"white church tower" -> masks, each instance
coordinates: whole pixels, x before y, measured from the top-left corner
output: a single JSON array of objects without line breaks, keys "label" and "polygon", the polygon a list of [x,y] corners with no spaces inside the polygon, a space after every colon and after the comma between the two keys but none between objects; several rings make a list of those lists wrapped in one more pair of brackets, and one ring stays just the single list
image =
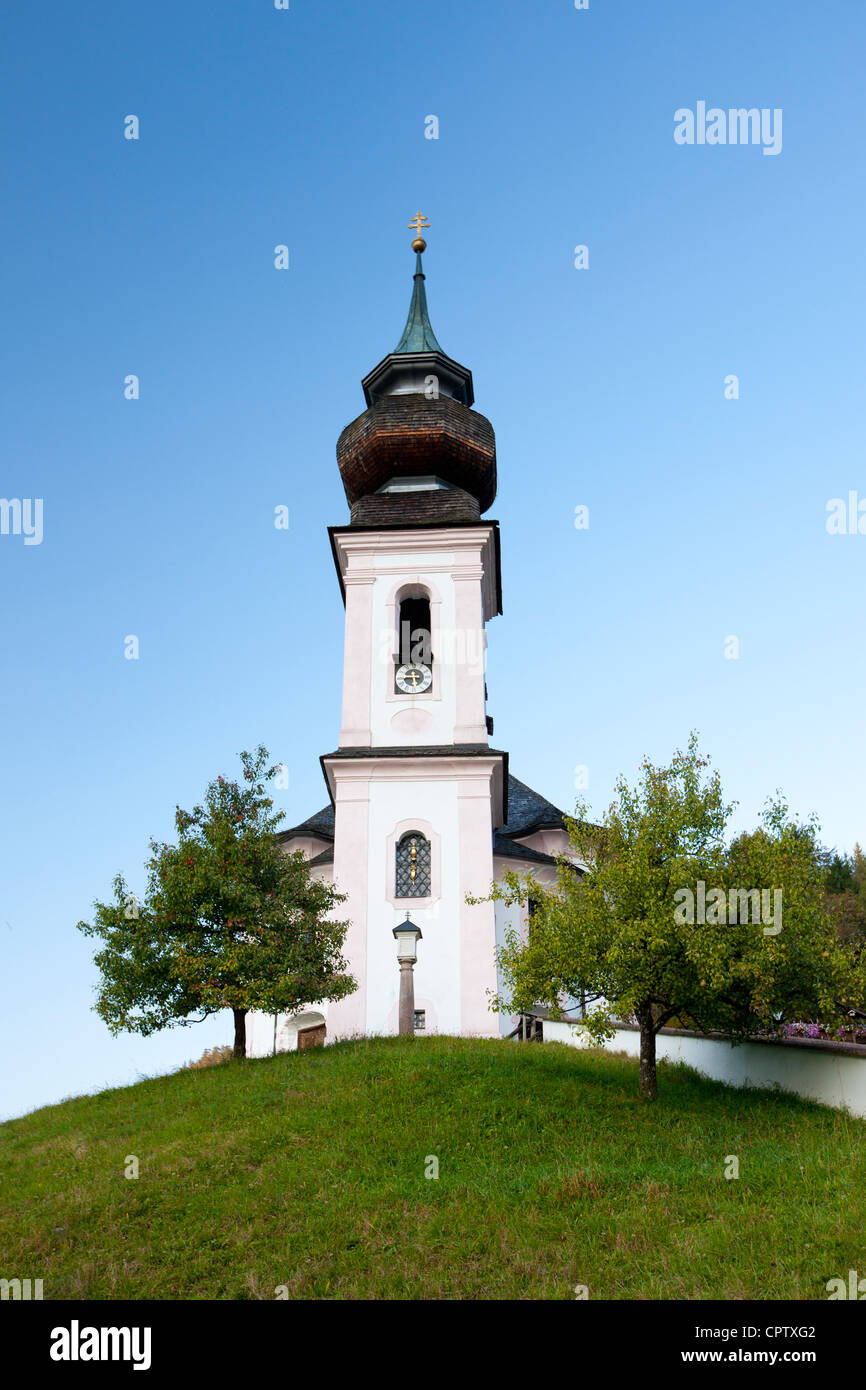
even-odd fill
[{"label": "white church tower", "polygon": [[496,494],[495,437],[488,419],[473,410],[472,372],[444,354],[429,323],[422,260],[421,214],[414,220],[416,267],[408,321],[399,344],[362,381],[367,408],[340,435],[336,454],[350,510],[349,524],[328,529],[345,608],[342,724],[336,749],[320,758],[330,805],[282,836],[286,850],[304,850],[316,873],[348,895],[338,914],[351,922],[343,951],[359,988],[340,1002],[316,1005],[291,1019],[253,1015],[248,1031],[250,1055],[353,1036],[398,1032],[399,973],[392,929],[408,916],[422,933],[415,973],[415,1032],[494,1036],[510,1031],[514,1021],[491,1012],[489,995],[496,990],[495,947],[503,938],[505,915],[501,905],[467,903],[467,897],[484,897],[506,869],[530,869],[543,881],[554,881],[556,855],[568,847],[561,811],[509,775],[508,754],[491,746],[485,675],[486,624],[502,611],[498,523],[482,518]]}]

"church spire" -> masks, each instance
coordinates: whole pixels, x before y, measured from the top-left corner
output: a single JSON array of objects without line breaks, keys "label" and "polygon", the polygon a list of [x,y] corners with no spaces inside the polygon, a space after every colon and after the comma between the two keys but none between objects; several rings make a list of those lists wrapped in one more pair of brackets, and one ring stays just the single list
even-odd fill
[{"label": "church spire", "polygon": [[364,378],[362,385],[367,404],[371,407],[386,396],[422,395],[427,399],[438,399],[439,395],[446,396],[470,408],[474,399],[471,372],[444,353],[432,329],[427,305],[422,257],[427,245],[421,233],[429,227],[429,222],[419,211],[408,225],[416,234],[411,246],[417,255],[413,289],[407,321],[399,344]]},{"label": "church spire", "polygon": [[401,340],[394,350],[395,354],[422,352],[442,352],[441,347],[436,338],[430,322],[425,289],[425,277],[422,264],[422,254],[419,250],[416,256],[416,266],[413,291],[408,317]]},{"label": "church spire", "polygon": [[429,222],[419,211],[408,225],[417,232],[412,246],[416,253],[416,265],[412,298],[405,328],[401,340],[394,350],[395,354],[438,352],[443,352],[431,326],[427,304],[422,258],[423,251],[427,248],[420,231],[429,227]]},{"label": "church spire", "polygon": [[398,347],[381,361],[362,381],[367,409],[343,430],[337,444],[338,462],[354,526],[400,523],[410,525],[474,523],[493,502],[496,492],[495,435],[488,419],[471,409],[474,400],[471,371],[443,353],[429,322],[421,257],[427,246],[421,233],[429,224],[419,211],[409,225],[416,233],[411,247],[416,254],[414,285],[408,320]]}]

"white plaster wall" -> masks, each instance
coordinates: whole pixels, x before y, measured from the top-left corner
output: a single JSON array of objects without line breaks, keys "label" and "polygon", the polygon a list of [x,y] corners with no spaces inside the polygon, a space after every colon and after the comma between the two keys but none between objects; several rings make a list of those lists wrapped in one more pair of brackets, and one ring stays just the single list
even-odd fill
[{"label": "white plaster wall", "polygon": [[[277,1016],[276,1040],[276,1051],[297,1050],[297,1027],[309,1026],[323,1019],[327,1022],[328,1001],[322,1001],[294,1016],[282,1014]],[[251,1010],[246,1017],[246,1054],[248,1058],[270,1056],[274,1051],[274,1015]],[[287,853],[303,849],[307,858],[314,857],[327,847],[327,843],[311,837],[297,837],[283,846]],[[311,869],[311,877],[322,882],[329,883],[333,881],[333,865],[327,864]],[[332,915],[339,917],[339,909]]]},{"label": "white plaster wall", "polygon": [[[271,1056],[275,1052],[292,1051],[297,1050],[297,1034],[300,1029],[328,1021],[328,1001],[323,1001],[292,1016],[281,1014],[277,1016],[276,1043],[275,1048],[274,1015],[251,1011],[246,1017],[247,1047],[246,1054],[248,1058]],[[326,1032],[326,1042],[334,1041]]]},{"label": "white plaster wall", "polygon": [[[369,857],[367,937],[367,993],[366,1032],[374,1034],[396,1033],[399,992],[399,971],[392,928],[405,919],[406,909],[422,932],[415,969],[415,1004],[427,1011],[427,1032],[459,1033],[460,1029],[460,879],[457,793],[457,780],[404,781],[377,781],[370,783],[369,818]],[[419,815],[436,829],[441,860],[439,878],[443,895],[425,907],[410,900],[397,909],[386,898],[394,868],[387,843],[396,825]]]},{"label": "white plaster wall", "polygon": [[[507,926],[518,926],[519,909],[517,907],[509,908],[501,901],[496,901],[494,905],[495,923],[495,940],[497,949],[502,947],[505,943],[505,932]],[[498,1015],[500,1036],[506,1037],[516,1025],[517,1017],[510,1014],[502,1013]],[[495,860],[494,878],[499,879],[503,878],[502,860]],[[503,983],[501,973],[497,965],[497,989],[501,991]]]},{"label": "white plaster wall", "polygon": [[[657,1037],[657,1058],[688,1064],[707,1077],[735,1086],[778,1087],[831,1106],[847,1109],[854,1115],[866,1117],[866,1058],[836,1052],[782,1045],[747,1043],[737,1046],[720,1039],[685,1037],[660,1033]],[[544,1039],[578,1047],[590,1046],[579,1031],[571,1024],[544,1021]],[[639,1056],[639,1032],[622,1028],[606,1045],[608,1049]]]},{"label": "white plaster wall", "polygon": [[[368,927],[366,1032],[386,1034],[396,1033],[399,983],[393,927],[405,918],[406,907],[423,932],[415,974],[415,1006],[426,1011],[426,1033],[461,1033],[460,928],[461,913],[457,780],[421,782],[372,782],[370,789],[369,817],[370,845],[376,847],[371,857],[367,904]],[[445,893],[425,907],[409,900],[397,910],[385,898],[393,872],[391,835],[396,825],[417,816],[419,805],[439,836],[438,851],[442,856],[437,875]],[[248,1057],[270,1056],[274,1048],[274,1016],[251,1013],[247,1018]],[[508,870],[524,871],[530,867],[538,881],[549,887],[555,886],[556,870],[551,866],[523,864],[512,857],[496,856],[493,861],[493,878],[500,881]],[[495,946],[504,945],[506,924],[512,923],[525,932],[526,911],[497,902],[493,905]],[[277,1051],[292,1050],[297,1046],[298,1019],[280,1015],[277,1021]],[[492,1021],[492,1029],[507,1037],[517,1023],[517,1016],[499,1014]],[[314,875],[327,882],[333,878],[332,866],[321,866]],[[328,1020],[328,1002],[310,1006]],[[491,906],[478,906],[472,913],[490,914]],[[329,1026],[327,1041],[334,1041],[336,1035]],[[503,983],[497,971],[497,987]]]},{"label": "white plaster wall", "polygon": [[[496,613],[495,531],[488,523],[476,527],[415,532],[342,531],[334,540],[346,592],[346,620],[343,715],[339,746],[403,746],[486,741],[484,698],[485,619]],[[397,637],[395,602],[400,590],[409,584],[430,590],[434,668],[433,694],[404,698],[393,690],[393,661]]]},{"label": "white plaster wall", "polygon": [[548,829],[534,832],[530,835],[521,837],[517,843],[524,845],[538,852],[552,856],[567,854],[570,849],[570,841],[566,831],[559,829]]},{"label": "white plaster wall", "polygon": [[[371,728],[373,745],[383,746],[438,745],[452,743],[456,717],[456,689],[454,664],[443,661],[442,644],[433,637],[434,692],[403,698],[392,697],[393,689],[395,624],[389,602],[397,577],[390,571],[375,578],[373,589],[373,659],[371,665]],[[455,596],[452,576],[440,570],[431,573],[424,566],[450,557],[435,557],[419,552],[400,557],[407,576],[441,598],[438,608],[440,628],[455,629]],[[404,711],[415,712],[414,727],[400,728],[401,723],[408,724]]]},{"label": "white plaster wall", "polygon": [[284,853],[291,853],[302,852],[308,861],[329,848],[329,842],[312,834],[294,836],[283,844]]},{"label": "white plaster wall", "polygon": [[[555,887],[557,876],[555,868],[535,863],[523,863],[510,856],[494,856],[494,881],[502,882],[507,872],[525,873],[531,871],[539,883],[548,888]],[[518,904],[508,907],[498,899],[495,904],[495,939],[497,948],[504,946],[506,927],[516,927],[525,938],[527,919],[527,908]],[[498,1015],[500,1036],[509,1036],[518,1023],[518,1015],[502,1013]],[[503,986],[502,974],[497,964],[497,989],[501,990]]]}]

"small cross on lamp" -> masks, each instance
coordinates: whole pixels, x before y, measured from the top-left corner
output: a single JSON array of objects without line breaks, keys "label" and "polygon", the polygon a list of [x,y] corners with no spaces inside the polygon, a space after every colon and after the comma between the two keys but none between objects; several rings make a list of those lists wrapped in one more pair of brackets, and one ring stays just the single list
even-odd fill
[{"label": "small cross on lamp", "polygon": [[397,954],[400,970],[399,1015],[398,1031],[400,1035],[414,1036],[414,965],[417,958],[417,944],[422,936],[421,930],[411,921],[407,910],[405,921],[393,928],[393,934],[397,943]]}]

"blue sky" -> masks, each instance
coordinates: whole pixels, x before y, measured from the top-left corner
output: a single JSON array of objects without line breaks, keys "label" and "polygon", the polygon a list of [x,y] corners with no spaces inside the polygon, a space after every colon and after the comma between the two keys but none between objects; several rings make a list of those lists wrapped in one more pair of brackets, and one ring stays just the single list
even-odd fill
[{"label": "blue sky", "polygon": [[[8,6],[0,19],[4,159],[3,497],[45,499],[42,544],[0,534],[3,627],[0,948],[4,1023],[0,1114],[14,1114],[80,1091],[166,1070],[231,1037],[228,1017],[150,1039],[112,1038],[93,1012],[92,944],[73,929],[119,872],[140,889],[149,836],[171,837],[175,804],[191,805],[213,775],[235,771],[238,751],[262,741],[291,774],[280,803],[293,825],[327,801],[317,756],[336,745],[340,713],[343,612],[325,529],[348,518],[333,451],[340,429],[364,408],[359,379],[399,340],[411,291],[410,217],[420,207],[432,222],[425,267],[432,323],[444,350],[473,369],[477,404],[497,430],[505,614],[489,628],[489,707],[515,775],[571,809],[576,765],[586,765],[595,810],[646,753],[661,761],[697,727],[745,827],[777,786],[800,813],[818,812],[825,841],[847,849],[863,838],[866,535],[828,536],[826,502],[866,488],[863,445],[864,201],[861,68],[866,34],[863,0],[729,0],[725,5],[559,0],[443,0],[424,11],[398,3],[192,0],[125,7],[94,0],[87,6]],[[677,145],[673,113],[698,103],[783,110],[783,147]],[[140,400],[124,400],[124,377],[140,376]],[[126,115],[140,117],[140,140],[123,139]],[[140,660],[123,659],[126,635],[139,636]],[[274,246],[285,243],[291,269],[274,269]],[[574,269],[575,245],[589,246],[589,269]],[[589,506],[589,530],[574,529],[575,506]],[[272,526],[279,504],[290,507],[289,531]],[[727,375],[739,376],[740,399],[724,399]],[[740,638],[740,659],[724,659],[727,636]],[[425,139],[426,116],[439,117],[439,140]]]}]

